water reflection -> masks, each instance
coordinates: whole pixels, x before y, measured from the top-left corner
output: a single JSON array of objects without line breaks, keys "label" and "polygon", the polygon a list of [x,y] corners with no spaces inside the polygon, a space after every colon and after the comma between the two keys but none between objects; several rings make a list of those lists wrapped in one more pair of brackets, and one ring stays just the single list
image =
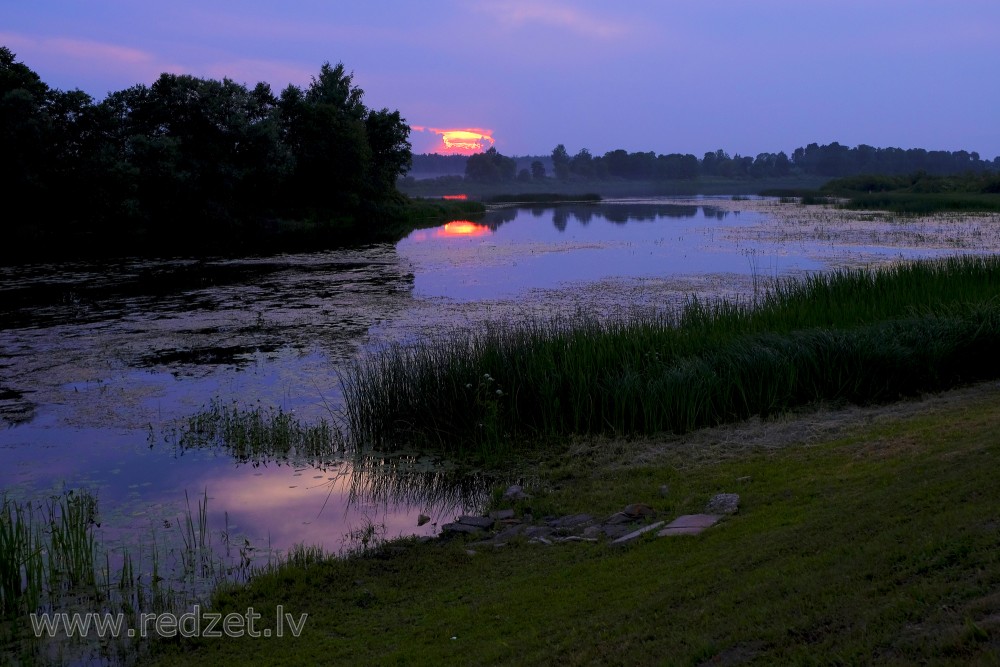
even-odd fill
[{"label": "water reflection", "polygon": [[[613,205],[580,204],[555,206],[551,210],[553,224],[559,231],[565,231],[570,222],[574,221],[582,225],[587,225],[594,221],[605,221],[620,225],[632,222],[651,222],[667,219],[690,219],[701,215],[706,218],[713,217],[720,221],[729,215],[728,211],[708,206],[672,204],[620,203]],[[532,214],[537,216],[533,209]]]},{"label": "water reflection", "polygon": [[[338,369],[373,345],[426,338],[448,331],[533,315],[611,312],[634,303],[660,308],[690,294],[740,296],[752,291],[759,273],[769,276],[824,269],[839,258],[874,262],[954,252],[950,248],[921,246],[925,233],[897,236],[904,222],[844,242],[831,240],[828,210],[817,219],[776,223],[763,210],[732,202],[655,200],[497,208],[476,222],[460,221],[437,230],[421,230],[398,244],[261,258],[130,260],[0,267],[0,421],[0,488],[22,498],[39,498],[64,487],[94,489],[109,516],[105,528],[132,532],[177,516],[186,492],[211,496],[214,526],[223,526],[225,513],[252,541],[283,549],[297,542],[320,543],[334,550],[350,525],[372,518],[387,525],[387,533],[433,534],[433,525],[416,526],[419,513],[444,516],[477,506],[492,486],[503,486],[508,479],[422,457],[348,459],[295,446],[287,458],[215,445],[177,450],[160,442],[150,449],[148,435],[182,423],[215,399],[284,410],[307,427],[334,416],[340,408]],[[939,235],[952,236],[950,222]]]},{"label": "water reflection", "polygon": [[380,506],[414,506],[436,510],[432,517],[453,512],[461,513],[484,506],[493,487],[507,486],[517,478],[517,474],[483,470],[479,468],[470,469],[449,461],[422,454],[382,456],[371,454],[357,457],[352,462],[352,484],[350,494],[350,502]]},{"label": "water reflection", "polygon": [[[400,254],[415,265],[414,294],[418,297],[443,297],[465,301],[495,298],[512,298],[526,290],[549,288],[560,283],[597,281],[614,276],[636,278],[688,273],[745,272],[750,268],[732,244],[713,244],[713,234],[724,225],[753,223],[757,218],[752,213],[730,223],[729,210],[709,204],[684,204],[660,201],[626,200],[607,203],[571,203],[526,207],[505,206],[488,211],[478,225],[493,232],[469,235],[457,243],[457,236],[444,227],[415,232],[396,245]],[[780,271],[796,268],[812,269],[817,265],[798,256],[776,268]]]},{"label": "water reflection", "polygon": [[435,233],[437,237],[473,237],[487,235],[493,231],[490,227],[464,220],[450,222],[437,229]]}]

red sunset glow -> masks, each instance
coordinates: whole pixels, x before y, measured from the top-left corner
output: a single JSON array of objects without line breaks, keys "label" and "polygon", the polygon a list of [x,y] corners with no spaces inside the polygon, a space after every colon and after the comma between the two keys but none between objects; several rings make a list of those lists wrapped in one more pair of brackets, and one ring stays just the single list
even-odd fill
[{"label": "red sunset glow", "polygon": [[491,233],[489,227],[464,220],[450,222],[446,224],[441,228],[436,231],[436,236],[445,237],[465,237],[480,236]]},{"label": "red sunset glow", "polygon": [[455,194],[453,195],[444,195],[441,197],[445,200],[467,200],[468,196],[465,194]]},{"label": "red sunset glow", "polygon": [[425,151],[429,153],[469,155],[482,152],[493,146],[495,142],[491,130],[479,128],[457,128],[447,129],[419,126],[411,126],[412,130],[420,132],[431,132],[438,135],[441,139],[435,145]]}]

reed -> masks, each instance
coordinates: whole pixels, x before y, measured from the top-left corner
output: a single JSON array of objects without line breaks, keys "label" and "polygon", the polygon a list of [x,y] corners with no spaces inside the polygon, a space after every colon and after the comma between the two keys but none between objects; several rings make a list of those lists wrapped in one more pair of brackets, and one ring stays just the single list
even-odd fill
[{"label": "reed", "polygon": [[209,405],[191,417],[178,429],[165,434],[165,439],[182,451],[195,448],[218,447],[224,449],[237,461],[254,463],[275,460],[287,460],[297,463],[321,465],[335,458],[344,446],[337,431],[325,419],[313,424],[303,424],[292,413],[258,406],[249,408],[235,402],[227,403],[214,398]]},{"label": "reed", "polygon": [[[2,495],[0,506],[0,663],[22,664],[92,664],[136,664],[148,648],[148,643],[124,636],[95,641],[58,637],[40,639],[33,634],[28,617],[33,612],[123,613],[128,627],[139,628],[143,613],[186,612],[194,602],[206,603],[215,588],[245,582],[264,572],[273,572],[289,563],[301,565],[321,560],[327,556],[317,547],[297,546],[284,557],[273,558],[269,549],[266,564],[255,558],[258,552],[245,538],[239,549],[239,562],[215,553],[209,524],[207,491],[192,505],[187,494],[183,513],[175,523],[180,536],[173,544],[158,540],[156,534],[133,545],[113,548],[97,543],[94,532],[97,522],[97,498],[86,491],[70,491],[42,502],[20,502]],[[227,547],[230,537],[227,530],[222,533]]]},{"label": "reed", "polygon": [[757,415],[766,416],[816,401],[880,402],[1000,375],[1000,364],[990,352],[1000,343],[1000,257],[965,257],[903,264],[874,270],[846,270],[782,282],[747,301],[690,301],[683,309],[600,320],[583,316],[570,319],[493,325],[481,331],[417,344],[387,346],[355,362],[342,376],[346,421],[352,446],[387,451],[403,447],[431,447],[489,458],[502,457],[515,443],[575,433],[628,434],[681,431]]}]

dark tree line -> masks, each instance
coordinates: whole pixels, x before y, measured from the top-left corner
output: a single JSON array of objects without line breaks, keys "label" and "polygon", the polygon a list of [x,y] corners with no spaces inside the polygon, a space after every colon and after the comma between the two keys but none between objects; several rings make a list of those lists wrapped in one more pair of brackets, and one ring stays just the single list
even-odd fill
[{"label": "dark tree line", "polygon": [[99,103],[83,92],[52,89],[5,47],[0,47],[0,148],[7,232],[42,241],[73,237],[170,239],[196,244],[202,238],[239,240],[288,223],[336,228],[338,233],[365,236],[365,225],[376,225],[395,214],[403,201],[394,184],[411,164],[408,126],[397,111],[367,109],[345,66],[325,64],[305,89],[290,85],[277,96],[265,82],[251,88],[227,79],[221,81],[164,73],[151,86],[139,85],[112,93]]},{"label": "dark tree line", "polygon": [[414,156],[417,165],[431,164],[434,159],[447,157],[453,170],[457,161],[465,160],[465,178],[481,182],[498,182],[518,180],[544,180],[547,176],[546,163],[550,164],[551,174],[556,180],[635,180],[648,181],[671,180],[693,180],[701,178],[742,179],[780,178],[791,176],[816,176],[830,178],[870,174],[900,175],[920,172],[935,175],[946,175],[1000,171],[1000,157],[990,161],[982,159],[978,153],[963,151],[930,151],[923,149],[876,148],[865,145],[849,148],[835,142],[822,146],[815,143],[795,150],[790,156],[783,152],[758,154],[754,157],[729,154],[722,150],[705,153],[701,159],[691,154],[657,154],[653,152],[629,152],[619,149],[597,157],[585,148],[571,156],[561,143],[549,155],[535,160],[531,170],[522,169],[515,174],[515,160],[501,155],[493,148],[484,153],[465,158],[461,156]]},{"label": "dark tree line", "polygon": [[735,155],[731,156],[723,150],[705,153],[701,160],[690,154],[658,155],[652,152],[611,151],[601,156],[593,156],[585,148],[571,158],[562,144],[554,149],[551,156],[556,179],[688,180],[699,178],[754,179],[783,177],[795,175],[838,177],[872,173],[893,175],[917,172],[946,175],[970,172],[977,173],[1000,169],[1000,157],[991,162],[981,159],[978,153],[963,151],[928,151],[923,149],[875,148],[865,145],[849,148],[835,142],[822,146],[814,143],[794,151],[790,158],[785,152],[759,154],[755,157]]}]

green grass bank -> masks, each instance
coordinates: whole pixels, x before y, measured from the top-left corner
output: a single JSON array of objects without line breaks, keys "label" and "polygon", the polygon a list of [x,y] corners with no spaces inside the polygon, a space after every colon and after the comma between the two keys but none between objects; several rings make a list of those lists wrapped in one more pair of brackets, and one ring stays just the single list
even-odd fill
[{"label": "green grass bank", "polygon": [[217,611],[242,613],[251,605],[268,623],[279,604],[295,615],[310,614],[299,638],[169,640],[159,644],[159,665],[322,664],[508,665],[891,664],[996,664],[1000,655],[1000,489],[994,479],[999,457],[1000,390],[990,385],[879,408],[850,408],[702,430],[684,436],[639,440],[584,440],[557,448],[533,461],[532,505],[536,514],[611,513],[631,502],[648,502],[665,518],[699,510],[714,492],[740,492],[741,511],[698,537],[649,538],[621,549],[605,543],[543,546],[514,541],[501,549],[477,550],[460,540],[435,544],[399,541],[355,558],[299,564],[256,579],[248,587],[218,592],[213,605]]}]

